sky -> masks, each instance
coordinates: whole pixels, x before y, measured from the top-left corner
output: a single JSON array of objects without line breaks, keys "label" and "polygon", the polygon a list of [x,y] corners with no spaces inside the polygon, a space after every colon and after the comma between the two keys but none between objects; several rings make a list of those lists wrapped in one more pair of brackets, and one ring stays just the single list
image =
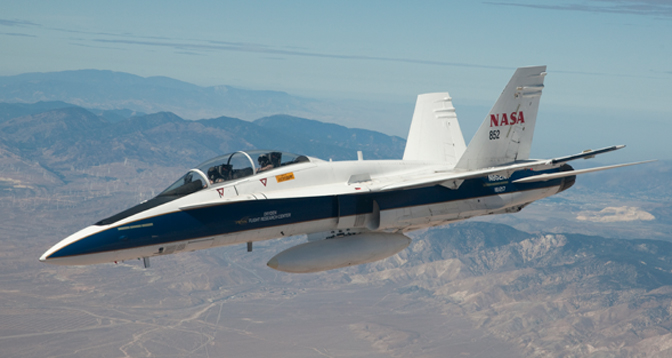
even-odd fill
[{"label": "sky", "polygon": [[[449,90],[461,119],[461,111],[469,116],[492,105],[517,66],[546,64],[548,68],[539,116],[546,115],[543,139],[550,149],[571,137],[579,146],[591,141],[606,145],[630,142],[648,146],[636,152],[637,156],[672,157],[672,152],[663,145],[672,127],[669,100],[672,94],[672,2],[668,0],[456,1],[395,2],[387,1],[241,1],[118,1],[112,2],[7,0],[0,5],[0,76],[24,73],[87,69],[100,69],[126,72],[142,76],[165,76],[203,86],[224,85],[250,89],[277,90],[304,97],[401,103],[408,103],[410,114],[417,94]],[[482,119],[462,125],[468,139]],[[536,137],[542,127],[538,121]]]}]

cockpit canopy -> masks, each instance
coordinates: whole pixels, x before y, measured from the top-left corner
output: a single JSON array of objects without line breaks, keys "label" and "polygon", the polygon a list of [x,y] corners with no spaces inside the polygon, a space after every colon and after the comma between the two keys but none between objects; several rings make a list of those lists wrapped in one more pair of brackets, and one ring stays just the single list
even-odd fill
[{"label": "cockpit canopy", "polygon": [[205,162],[190,170],[183,176],[156,197],[99,222],[95,225],[107,225],[127,217],[198,191],[211,186],[243,178],[289,165],[306,162],[319,161],[319,159],[311,158],[301,155],[284,152],[264,150],[256,150],[252,151],[239,151],[216,157]]},{"label": "cockpit canopy", "polygon": [[210,186],[247,177],[270,170],[294,164],[312,161],[308,157],[300,155],[284,152],[263,150],[256,150],[252,151],[239,151],[216,157],[198,165],[196,168],[191,170],[176,182],[158,196],[171,196],[176,195],[181,196],[189,194]]}]

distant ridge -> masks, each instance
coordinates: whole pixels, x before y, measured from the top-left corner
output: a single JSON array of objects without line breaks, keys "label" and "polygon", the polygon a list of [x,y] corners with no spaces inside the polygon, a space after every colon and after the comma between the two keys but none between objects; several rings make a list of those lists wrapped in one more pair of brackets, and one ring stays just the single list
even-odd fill
[{"label": "distant ridge", "polygon": [[70,107],[73,107],[74,105],[60,101],[51,101],[47,102],[39,101],[35,103],[0,103],[0,122],[13,118],[21,116],[40,113],[54,109]]},{"label": "distant ridge", "polygon": [[223,113],[247,119],[252,119],[279,113],[312,113],[316,101],[289,95],[285,92],[248,90],[225,86],[203,87],[166,77],[143,77],[122,72],[89,69],[85,70],[39,73],[28,73],[12,76],[0,76],[0,101],[26,103],[45,101],[49,102],[60,101],[74,104],[82,107],[103,110],[114,110],[123,108],[146,113],[170,111],[189,119],[216,117]]},{"label": "distant ridge", "polygon": [[[98,112],[125,109],[141,113],[172,112],[185,119],[217,118],[223,115],[249,121],[268,116],[282,114],[340,124],[350,127],[360,127],[405,136],[408,130],[414,98],[409,97],[407,101],[375,101],[355,99],[318,99],[299,96],[280,91],[247,89],[224,85],[205,87],[163,76],[143,77],[128,73],[105,70],[88,69],[71,71],[26,73],[12,76],[0,76],[0,102],[27,103],[59,101],[69,103]],[[113,121],[121,119],[113,113],[103,114]]]}]

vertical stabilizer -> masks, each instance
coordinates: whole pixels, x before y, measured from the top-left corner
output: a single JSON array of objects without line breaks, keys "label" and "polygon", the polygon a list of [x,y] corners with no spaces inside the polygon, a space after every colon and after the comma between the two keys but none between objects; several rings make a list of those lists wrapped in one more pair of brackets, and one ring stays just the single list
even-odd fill
[{"label": "vertical stabilizer", "polygon": [[543,83],[546,72],[546,66],[535,66],[518,68],[495,104],[474,136],[469,145],[455,168],[471,170],[491,167],[520,160],[529,159],[529,156]]},{"label": "vertical stabilizer", "polygon": [[466,147],[451,98],[447,92],[423,94],[418,96],[406,145],[403,160],[415,160],[445,162],[454,165],[462,155]]}]

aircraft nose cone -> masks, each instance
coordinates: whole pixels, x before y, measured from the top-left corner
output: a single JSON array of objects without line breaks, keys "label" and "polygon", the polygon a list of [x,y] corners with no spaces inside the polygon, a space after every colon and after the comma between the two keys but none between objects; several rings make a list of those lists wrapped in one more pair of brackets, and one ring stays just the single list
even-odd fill
[{"label": "aircraft nose cone", "polygon": [[277,269],[278,265],[278,261],[277,258],[273,257],[266,265],[274,269]]},{"label": "aircraft nose cone", "polygon": [[40,262],[44,262],[49,264],[64,265],[73,265],[82,264],[77,260],[85,255],[81,252],[82,248],[82,241],[106,229],[95,225],[91,225],[67,237],[59,242],[44,253],[39,259]]}]

